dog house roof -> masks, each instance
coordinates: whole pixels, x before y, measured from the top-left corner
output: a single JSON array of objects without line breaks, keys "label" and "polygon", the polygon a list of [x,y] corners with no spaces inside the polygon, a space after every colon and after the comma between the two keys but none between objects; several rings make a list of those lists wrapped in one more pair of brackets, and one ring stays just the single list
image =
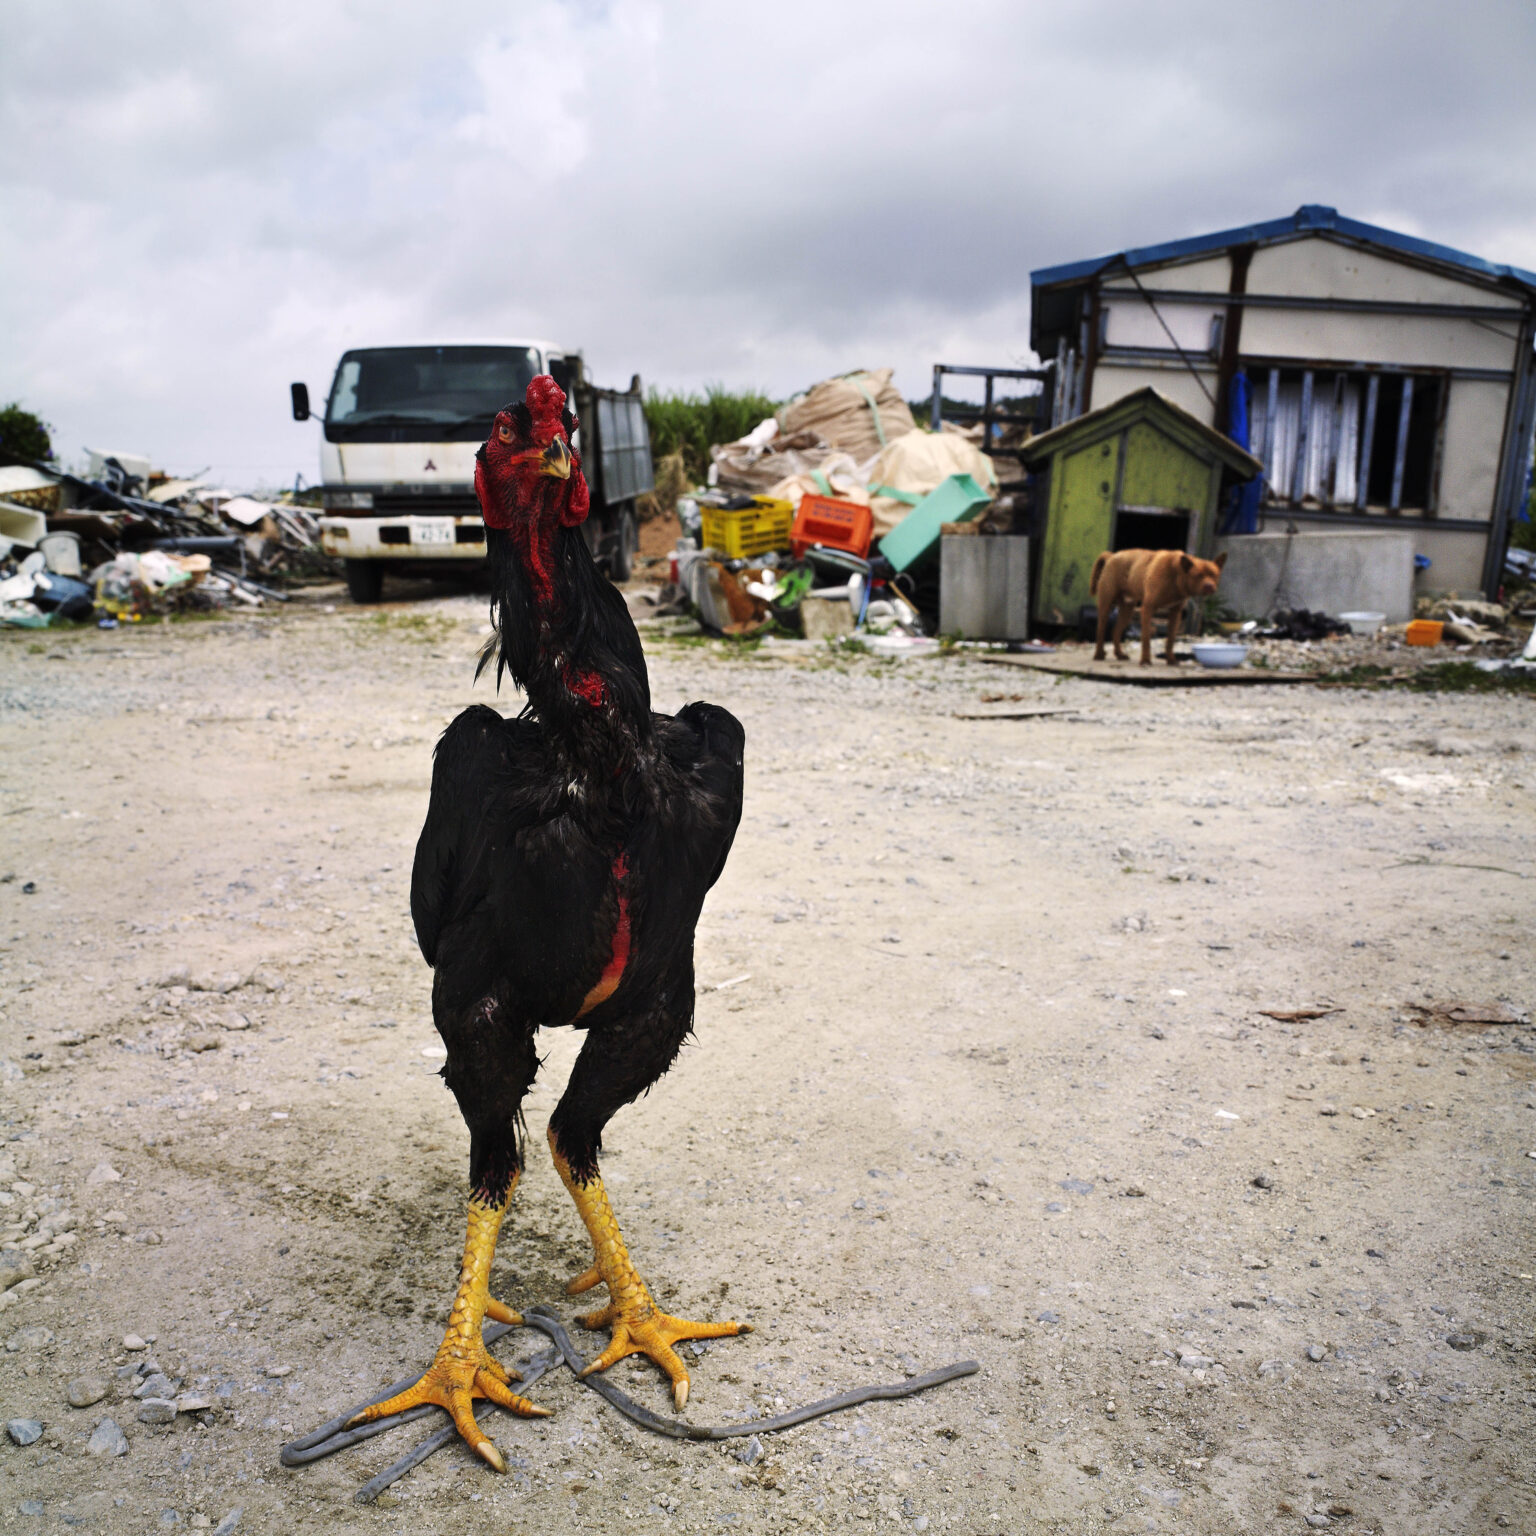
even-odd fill
[{"label": "dog house roof", "polygon": [[1066,449],[1077,449],[1117,433],[1136,420],[1149,420],[1178,443],[1207,460],[1217,459],[1237,477],[1246,480],[1263,473],[1262,463],[1232,441],[1148,385],[1097,410],[1086,413],[1031,439],[1021,450],[1021,459],[1031,466]]}]

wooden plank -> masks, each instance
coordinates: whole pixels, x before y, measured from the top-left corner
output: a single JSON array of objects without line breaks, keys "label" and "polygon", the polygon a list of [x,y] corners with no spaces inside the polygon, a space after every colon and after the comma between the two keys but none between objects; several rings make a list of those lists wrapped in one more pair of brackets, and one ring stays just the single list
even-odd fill
[{"label": "wooden plank", "polygon": [[1057,655],[1033,655],[995,652],[975,657],[985,663],[1013,666],[1060,675],[1144,688],[1178,688],[1302,683],[1315,681],[1314,675],[1242,668],[1226,669],[1203,668],[1192,660],[1173,668],[1160,660],[1145,669],[1137,662],[1096,662],[1091,659]]},{"label": "wooden plank", "polygon": [[1368,380],[1365,411],[1355,503],[1356,507],[1362,509],[1367,505],[1368,481],[1371,463],[1380,386],[1380,374],[1372,372]]},{"label": "wooden plank", "polygon": [[1403,376],[1401,401],[1395,449],[1390,508],[1395,511],[1400,509],[1413,396],[1414,380],[1412,374]]}]

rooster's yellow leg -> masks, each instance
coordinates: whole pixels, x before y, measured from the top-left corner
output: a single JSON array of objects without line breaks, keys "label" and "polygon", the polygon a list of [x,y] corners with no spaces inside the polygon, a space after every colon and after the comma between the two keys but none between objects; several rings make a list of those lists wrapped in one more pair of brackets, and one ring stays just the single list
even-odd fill
[{"label": "rooster's yellow leg", "polygon": [[567,1284],[568,1294],[589,1290],[600,1281],[608,1285],[609,1305],[577,1319],[588,1329],[612,1328],[610,1345],[582,1371],[584,1375],[603,1370],[631,1354],[643,1353],[660,1366],[670,1378],[677,1408],[686,1406],[691,1378],[672,1346],[683,1340],[731,1336],[752,1331],[751,1325],[734,1322],[693,1322],[661,1312],[633,1266],[599,1172],[585,1183],[577,1181],[550,1131],[549,1138],[554,1165],[573,1200],[593,1242],[595,1264]]},{"label": "rooster's yellow leg", "polygon": [[500,1228],[517,1181],[515,1176],[504,1200],[493,1205],[474,1197],[469,1204],[468,1227],[459,1285],[450,1314],[447,1332],[431,1366],[411,1388],[354,1416],[347,1428],[372,1421],[427,1403],[446,1408],[467,1444],[496,1470],[505,1471],[505,1463],[495,1445],[481,1432],[473,1413],[472,1399],[484,1397],[521,1416],[546,1416],[549,1411],[512,1392],[507,1384],[516,1376],[488,1353],[481,1334],[484,1318],[520,1325],[522,1316],[488,1296],[488,1281]]}]

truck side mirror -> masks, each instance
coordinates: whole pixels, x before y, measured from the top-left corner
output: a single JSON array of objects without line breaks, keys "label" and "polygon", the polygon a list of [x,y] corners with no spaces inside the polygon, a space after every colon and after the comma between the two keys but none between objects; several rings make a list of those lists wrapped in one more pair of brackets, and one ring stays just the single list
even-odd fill
[{"label": "truck side mirror", "polygon": [[297,421],[304,421],[310,418],[311,412],[307,383],[301,382],[293,382],[290,386],[291,401],[293,418]]}]

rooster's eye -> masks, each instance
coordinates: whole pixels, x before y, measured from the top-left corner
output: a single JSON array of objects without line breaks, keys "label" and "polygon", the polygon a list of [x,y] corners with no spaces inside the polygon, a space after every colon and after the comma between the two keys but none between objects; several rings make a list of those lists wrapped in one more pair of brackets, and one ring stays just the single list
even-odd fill
[{"label": "rooster's eye", "polygon": [[511,443],[513,439],[513,433],[509,424],[505,423],[498,424],[497,433],[499,440],[505,444]]}]

